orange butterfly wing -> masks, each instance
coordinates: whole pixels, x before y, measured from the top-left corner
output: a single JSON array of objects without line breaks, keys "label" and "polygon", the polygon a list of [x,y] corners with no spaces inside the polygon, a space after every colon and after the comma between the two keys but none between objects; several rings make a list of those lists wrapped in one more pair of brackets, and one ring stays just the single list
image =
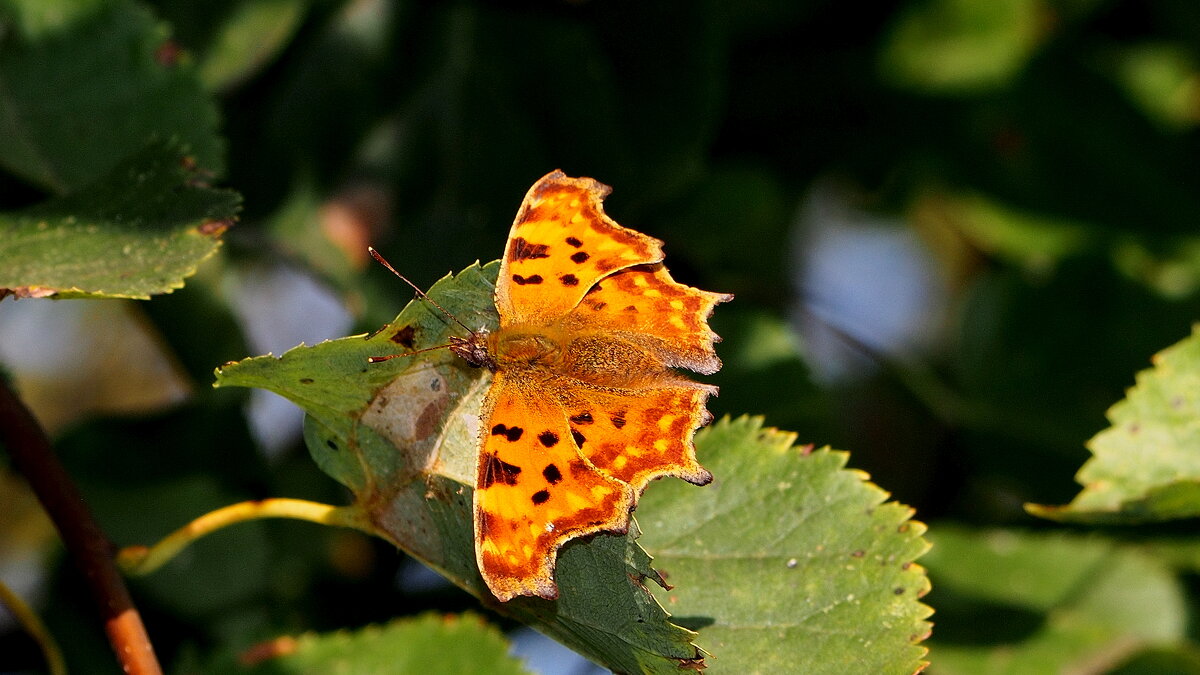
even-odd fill
[{"label": "orange butterfly wing", "polygon": [[555,171],[537,182],[528,193],[511,230],[497,283],[496,300],[501,328],[487,338],[488,363],[496,373],[481,414],[484,421],[475,495],[476,554],[482,577],[499,600],[506,601],[517,595],[558,596],[552,573],[558,549],[570,539],[598,532],[625,532],[638,497],[649,481],[669,474],[702,486],[713,478],[696,460],[691,434],[710,419],[703,402],[716,388],[693,382],[670,370],[678,366],[709,374],[721,367],[712,347],[717,338],[706,323],[714,306],[732,297],[698,290],[674,282],[662,264],[661,242],[615,223],[605,215],[600,202],[610,189],[588,178],[574,179]]}]

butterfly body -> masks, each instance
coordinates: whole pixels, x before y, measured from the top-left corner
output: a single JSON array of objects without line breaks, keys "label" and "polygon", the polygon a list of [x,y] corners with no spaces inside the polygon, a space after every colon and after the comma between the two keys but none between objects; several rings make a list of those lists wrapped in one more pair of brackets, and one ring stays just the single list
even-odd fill
[{"label": "butterfly body", "polygon": [[684,378],[675,367],[711,374],[721,367],[712,347],[717,338],[705,321],[715,305],[732,296],[696,290],[673,281],[663,265],[660,241],[616,224],[603,213],[601,201],[609,189],[593,180],[571,178],[553,171],[530,189],[513,225],[497,282],[496,301],[501,326],[495,331],[456,339],[450,348],[470,364],[489,369],[494,376],[483,405],[474,507],[477,562],[486,585],[503,602],[522,594],[557,598],[553,572],[558,549],[569,540],[601,532],[625,533],[636,501],[650,480],[671,475],[702,486],[713,476],[696,462],[691,437],[696,428],[710,421],[703,402],[716,388]]}]

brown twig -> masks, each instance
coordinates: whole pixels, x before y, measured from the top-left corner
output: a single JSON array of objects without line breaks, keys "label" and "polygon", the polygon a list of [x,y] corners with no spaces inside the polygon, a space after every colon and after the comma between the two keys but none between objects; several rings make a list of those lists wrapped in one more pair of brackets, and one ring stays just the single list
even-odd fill
[{"label": "brown twig", "polygon": [[0,442],[8,451],[17,469],[22,472],[59,531],[67,549],[81,571],[101,612],[110,642],[125,672],[134,675],[161,675],[162,671],[143,624],[113,560],[114,548],[96,522],[78,490],[53,452],[46,434],[29,411],[4,380],[0,377]]}]

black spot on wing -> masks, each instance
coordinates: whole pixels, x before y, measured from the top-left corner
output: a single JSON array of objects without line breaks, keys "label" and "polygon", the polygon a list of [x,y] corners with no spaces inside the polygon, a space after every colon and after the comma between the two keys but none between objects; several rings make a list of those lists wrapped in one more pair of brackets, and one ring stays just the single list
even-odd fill
[{"label": "black spot on wing", "polygon": [[519,237],[513,240],[509,256],[510,260],[517,261],[531,259],[545,258],[549,257],[549,246],[542,244],[532,244],[523,238]]},{"label": "black spot on wing", "polygon": [[581,433],[578,430],[572,429],[571,432],[573,438],[577,446],[581,448],[586,441],[586,437]]},{"label": "black spot on wing", "polygon": [[503,424],[496,424],[491,430],[491,435],[496,436],[496,435],[503,436],[510,442],[514,442],[520,439],[523,434],[523,429],[519,427],[508,427]]},{"label": "black spot on wing", "polygon": [[580,264],[584,262],[590,258],[589,254],[585,252],[580,251],[571,255],[570,258],[574,263]]},{"label": "black spot on wing", "polygon": [[481,483],[484,489],[488,488],[497,482],[510,486],[518,484],[518,477],[522,470],[521,467],[503,461],[494,453],[487,453],[483,461]]},{"label": "black spot on wing", "polygon": [[544,469],[542,473],[544,478],[552,485],[557,484],[562,478],[562,474],[556,465],[552,464],[548,464]]},{"label": "black spot on wing", "polygon": [[513,281],[519,285],[534,285],[543,283],[543,278],[539,275],[535,274],[528,277],[524,277],[520,275],[514,274],[512,277]]},{"label": "black spot on wing", "polygon": [[547,430],[538,435],[538,440],[546,447],[552,447],[558,443],[559,439],[558,435],[551,431]]},{"label": "black spot on wing", "polygon": [[531,499],[534,505],[540,505],[544,503],[550,499],[550,493],[546,490],[540,490],[532,495]]},{"label": "black spot on wing", "polygon": [[579,284],[579,279],[575,275],[571,274],[567,274],[560,277],[560,282],[565,286],[575,286]]},{"label": "black spot on wing", "polygon": [[571,237],[567,237],[565,241],[570,246],[577,248],[582,246],[582,241],[573,236]]},{"label": "black spot on wing", "polygon": [[584,412],[569,418],[572,423],[581,425],[593,423],[594,420],[590,412]]}]

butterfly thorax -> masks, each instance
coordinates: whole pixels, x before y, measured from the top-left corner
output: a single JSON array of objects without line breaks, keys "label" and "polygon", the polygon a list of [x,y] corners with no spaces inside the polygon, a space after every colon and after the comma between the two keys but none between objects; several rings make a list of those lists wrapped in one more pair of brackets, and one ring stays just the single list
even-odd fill
[{"label": "butterfly thorax", "polygon": [[562,351],[559,336],[549,329],[523,326],[510,328],[502,328],[489,336],[488,351],[492,355],[499,370],[505,370],[514,368],[537,367],[557,369],[561,363]]}]

